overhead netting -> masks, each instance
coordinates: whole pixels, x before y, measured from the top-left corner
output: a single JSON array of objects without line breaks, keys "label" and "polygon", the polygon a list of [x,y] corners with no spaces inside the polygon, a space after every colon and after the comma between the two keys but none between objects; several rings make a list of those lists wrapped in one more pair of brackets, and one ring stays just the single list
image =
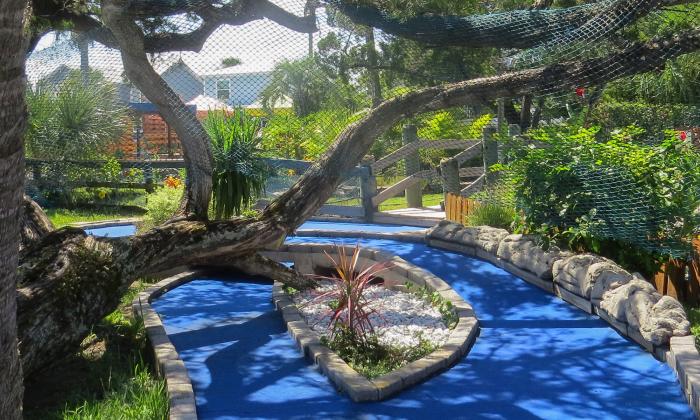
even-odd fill
[{"label": "overhead netting", "polygon": [[[28,192],[48,205],[145,205],[149,196],[164,188],[181,188],[204,174],[197,162],[211,158],[214,162],[214,206],[228,195],[253,196],[259,207],[281,195],[326,152],[341,131],[383,101],[427,87],[518,72],[512,83],[494,91],[485,87],[468,104],[408,117],[378,138],[364,160],[349,174],[322,212],[368,219],[369,213],[419,205],[439,210],[446,191],[479,200],[482,210],[465,223],[508,221],[509,228],[559,238],[593,238],[630,244],[646,251],[677,256],[686,255],[697,224],[695,208],[700,204],[696,163],[700,116],[700,4],[690,0],[503,1],[289,0],[247,2],[232,0],[135,0],[126,3],[121,18],[135,23],[144,40],[146,63],[122,61],[138,53],[133,45],[111,32],[109,19],[98,5],[67,10],[77,23],[47,33],[37,43],[27,61],[30,126],[26,139]],[[189,149],[182,136],[209,142],[209,146]],[[163,82],[152,84],[143,69],[155,72]]]}]

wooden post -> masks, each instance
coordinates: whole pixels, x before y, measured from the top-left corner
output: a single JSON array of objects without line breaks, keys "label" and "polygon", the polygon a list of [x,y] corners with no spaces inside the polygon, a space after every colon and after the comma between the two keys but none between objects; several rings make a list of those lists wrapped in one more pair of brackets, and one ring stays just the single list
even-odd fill
[{"label": "wooden post", "polygon": [[146,192],[151,193],[155,190],[154,185],[153,172],[151,167],[149,163],[148,165],[145,166],[144,171],[145,188]]},{"label": "wooden post", "polygon": [[497,163],[499,159],[498,152],[498,143],[494,138],[497,128],[491,125],[485,127],[483,131],[483,139],[482,143],[483,151],[483,157],[485,180],[485,187],[487,188],[493,185],[496,179],[496,174],[489,171],[489,167]]},{"label": "wooden post", "polygon": [[167,134],[167,152],[169,159],[173,157],[172,147],[171,132],[170,124],[169,126],[166,122]]},{"label": "wooden post", "polygon": [[500,132],[505,129],[507,122],[505,118],[505,102],[504,98],[498,98],[497,101],[497,120],[496,122],[498,131]]},{"label": "wooden post", "polygon": [[373,173],[370,165],[364,165],[360,167],[363,169],[360,179],[360,191],[362,204],[364,211],[364,217],[367,222],[373,221],[374,213],[378,211],[378,208],[373,204],[372,199],[377,193],[377,189],[376,178]]},{"label": "wooden post", "polygon": [[[405,189],[405,195],[407,202],[407,206],[410,208],[422,208],[422,183],[417,183]],[[404,159],[405,165],[405,176],[408,177],[420,171],[420,162],[418,149],[417,148],[414,152],[408,153]],[[403,126],[402,137],[403,145],[407,145],[418,141],[416,126],[411,124]]]},{"label": "wooden post", "polygon": [[461,188],[459,174],[459,166],[456,160],[448,158],[443,158],[440,163],[440,170],[443,189],[445,202],[447,206],[449,192],[458,196],[461,192]]}]

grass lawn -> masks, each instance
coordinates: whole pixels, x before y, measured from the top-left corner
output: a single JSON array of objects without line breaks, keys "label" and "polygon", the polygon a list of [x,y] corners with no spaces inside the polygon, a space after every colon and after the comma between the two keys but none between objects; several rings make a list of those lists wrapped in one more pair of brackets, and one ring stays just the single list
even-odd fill
[{"label": "grass lawn", "polygon": [[91,222],[132,217],[139,217],[143,214],[133,210],[117,209],[76,209],[54,208],[43,209],[56,228],[79,222]]},{"label": "grass lawn", "polygon": [[164,419],[168,418],[168,401],[164,381],[155,377],[149,364],[144,361],[148,354],[143,322],[128,317],[132,300],[137,292],[146,287],[139,282],[123,298],[119,309],[106,317],[83,342],[82,350],[26,382],[24,413],[25,419]]},{"label": "grass lawn", "polygon": [[[381,211],[400,209],[407,208],[406,198],[402,196],[397,196],[389,199],[380,204],[379,209]],[[444,198],[443,194],[423,194],[423,207],[434,206],[439,205]],[[350,206],[360,206],[360,199],[353,199],[351,200],[346,200],[341,202],[335,203],[330,199],[327,204],[334,204]]]}]

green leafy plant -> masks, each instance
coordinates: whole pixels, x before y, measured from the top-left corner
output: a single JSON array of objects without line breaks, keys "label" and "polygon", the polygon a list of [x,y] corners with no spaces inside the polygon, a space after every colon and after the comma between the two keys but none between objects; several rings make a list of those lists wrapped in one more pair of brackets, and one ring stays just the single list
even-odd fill
[{"label": "green leafy plant", "polygon": [[545,146],[539,148],[523,147],[513,153],[513,160],[506,169],[515,180],[518,231],[538,233],[572,248],[614,253],[615,247],[629,250],[627,256],[633,261],[642,255],[671,256],[683,256],[689,249],[689,242],[700,223],[696,210],[700,204],[700,154],[690,145],[680,140],[676,132],[669,132],[661,144],[647,145],[637,140],[645,133],[636,126],[613,131],[606,141],[597,141],[598,128],[559,127],[555,129],[533,131],[531,136]]},{"label": "green leafy plant", "polygon": [[357,335],[346,327],[341,325],[332,337],[322,337],[320,342],[335,352],[355,370],[367,378],[372,379],[392,371],[412,361],[417,360],[433,352],[437,347],[421,337],[417,346],[408,347],[388,346],[382,345],[375,335],[368,336],[366,340],[357,340]]},{"label": "green leafy plant", "polygon": [[252,204],[255,199],[263,194],[266,182],[270,172],[268,166],[260,158],[261,152],[259,148],[260,140],[258,133],[261,126],[261,120],[245,113],[241,108],[230,114],[224,112],[214,111],[209,113],[203,124],[211,139],[214,159],[214,168],[212,177],[213,189],[213,198],[212,202],[215,218],[229,218],[235,215],[239,215]]},{"label": "green leafy plant", "polygon": [[408,292],[413,294],[429,303],[434,307],[440,311],[444,323],[451,329],[455,327],[459,318],[451,302],[443,297],[440,293],[425,286],[420,287],[406,281],[405,286]]},{"label": "green leafy plant", "polygon": [[167,187],[160,188],[147,196],[146,207],[147,211],[139,227],[139,230],[146,230],[159,225],[167,221],[175,214],[179,207],[185,187],[181,185],[177,187]]}]

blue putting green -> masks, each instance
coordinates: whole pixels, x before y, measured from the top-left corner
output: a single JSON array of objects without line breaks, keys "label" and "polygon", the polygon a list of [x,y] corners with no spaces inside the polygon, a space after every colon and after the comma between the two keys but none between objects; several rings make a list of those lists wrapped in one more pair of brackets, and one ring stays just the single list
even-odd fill
[{"label": "blue putting green", "polygon": [[106,237],[125,237],[134,235],[136,232],[136,226],[133,224],[119,224],[121,225],[116,225],[94,228],[89,228],[84,231],[89,235],[99,236]]},{"label": "blue putting green", "polygon": [[[440,276],[473,305],[482,325],[481,334],[469,355],[449,370],[384,402],[359,404],[336,392],[330,382],[303,359],[270,301],[272,286],[246,278],[200,278],[169,292],[152,304],[163,320],[169,335],[188,368],[196,394],[198,414],[201,419],[246,418],[487,418],[491,419],[564,418],[675,418],[694,418],[671,369],[616,333],[602,321],[575,308],[484,261],[416,244],[385,240],[361,240],[362,245],[393,253]],[[295,237],[287,242],[356,243],[357,239]],[[348,229],[344,223],[336,229]]]}]

